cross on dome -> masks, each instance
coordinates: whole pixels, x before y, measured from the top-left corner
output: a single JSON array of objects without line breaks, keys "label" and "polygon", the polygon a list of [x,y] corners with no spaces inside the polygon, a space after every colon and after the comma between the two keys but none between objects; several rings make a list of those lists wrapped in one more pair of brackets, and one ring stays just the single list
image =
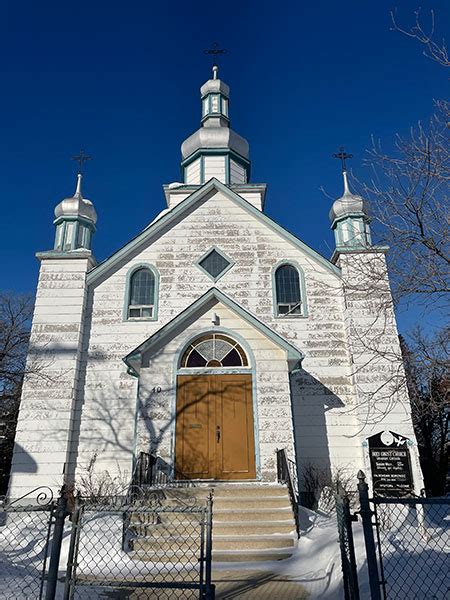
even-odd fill
[{"label": "cross on dome", "polygon": [[345,149],[342,145],[339,149],[339,153],[334,153],[332,158],[336,158],[341,160],[342,170],[342,172],[346,172],[346,160],[349,159],[353,158],[353,154],[345,153]]},{"label": "cross on dome", "polygon": [[85,153],[83,149],[81,149],[78,155],[75,156],[70,159],[78,162],[79,168],[78,173],[81,174],[83,173],[83,167],[84,163],[90,160],[92,160],[92,157],[86,154]]}]

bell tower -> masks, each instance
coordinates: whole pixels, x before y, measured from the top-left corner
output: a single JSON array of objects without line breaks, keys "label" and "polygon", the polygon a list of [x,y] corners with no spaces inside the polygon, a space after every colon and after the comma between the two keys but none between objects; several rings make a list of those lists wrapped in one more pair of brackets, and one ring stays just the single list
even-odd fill
[{"label": "bell tower", "polygon": [[202,185],[214,177],[225,184],[247,184],[250,177],[249,144],[246,140],[230,128],[229,109],[229,102],[230,90],[228,85],[218,78],[218,65],[212,67],[213,75],[200,89],[202,113],[201,124],[200,128],[185,140],[181,147],[182,159],[181,166],[183,183],[193,185]]}]

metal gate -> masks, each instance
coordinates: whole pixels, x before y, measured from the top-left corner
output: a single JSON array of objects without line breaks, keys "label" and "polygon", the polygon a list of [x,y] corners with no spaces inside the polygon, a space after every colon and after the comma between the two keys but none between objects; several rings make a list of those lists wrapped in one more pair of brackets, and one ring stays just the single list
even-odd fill
[{"label": "metal gate", "polygon": [[49,584],[48,579],[48,566],[51,549],[57,506],[51,488],[41,487],[20,498],[9,504],[0,504],[0,598],[22,598],[32,600],[42,600],[45,596]]},{"label": "metal gate", "polygon": [[448,567],[448,558],[450,550],[450,498],[394,497],[389,498],[380,496],[369,498],[369,487],[365,480],[364,474],[361,470],[358,474],[358,490],[359,510],[351,515],[348,497],[342,491],[336,495],[336,506],[342,564],[345,600],[359,600],[359,596],[355,551],[353,541],[352,525],[360,516],[364,535],[367,572],[371,600],[447,600],[450,596],[450,571]]},{"label": "metal gate", "polygon": [[127,497],[101,498],[94,502],[77,498],[72,517],[73,526],[71,538],[64,596],[66,600],[76,599],[85,600],[105,594],[112,598],[157,599],[191,598],[208,599],[215,597],[211,578],[212,496],[204,503],[200,503],[193,497],[172,489],[161,489],[156,491],[140,490]]}]

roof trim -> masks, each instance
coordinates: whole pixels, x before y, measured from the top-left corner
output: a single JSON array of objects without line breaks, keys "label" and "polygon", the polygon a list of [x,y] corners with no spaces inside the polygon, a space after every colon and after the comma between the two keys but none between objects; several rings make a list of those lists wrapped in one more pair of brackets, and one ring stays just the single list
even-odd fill
[{"label": "roof trim", "polygon": [[193,303],[122,359],[128,367],[129,373],[139,377],[140,368],[143,354],[154,348],[164,346],[164,340],[172,334],[177,336],[177,331],[184,329],[183,325],[190,320],[195,320],[196,313],[208,310],[208,305],[214,306],[219,301],[234,312],[281,348],[286,351],[290,371],[295,370],[304,358],[304,354],[284,338],[222,292],[216,288],[212,288]]},{"label": "roof trim", "polygon": [[173,221],[187,211],[201,198],[214,190],[221,192],[261,222],[283,237],[289,242],[302,250],[332,273],[340,276],[341,272],[339,268],[274,221],[251,204],[227,186],[214,177],[182,201],[172,209],[136,236],[112,255],[99,264],[87,274],[87,285],[92,285],[110,269],[146,240],[167,227]]}]

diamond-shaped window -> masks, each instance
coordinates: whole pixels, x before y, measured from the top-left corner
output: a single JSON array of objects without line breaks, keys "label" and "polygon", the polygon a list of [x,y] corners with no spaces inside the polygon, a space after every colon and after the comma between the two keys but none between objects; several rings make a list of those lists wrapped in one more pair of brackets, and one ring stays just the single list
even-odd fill
[{"label": "diamond-shaped window", "polygon": [[214,280],[218,279],[232,266],[232,262],[217,250],[215,248],[210,251],[197,262],[198,266],[210,276]]}]

